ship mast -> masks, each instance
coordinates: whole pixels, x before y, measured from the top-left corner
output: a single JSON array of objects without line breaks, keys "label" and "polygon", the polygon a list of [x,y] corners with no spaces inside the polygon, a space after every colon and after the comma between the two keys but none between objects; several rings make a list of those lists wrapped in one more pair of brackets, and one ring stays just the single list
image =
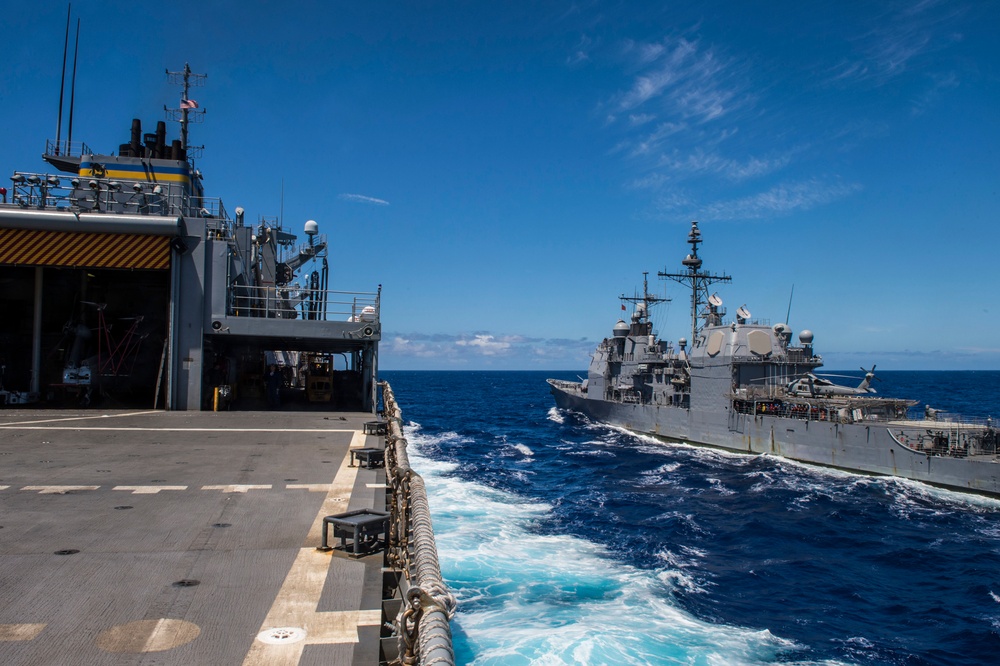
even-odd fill
[{"label": "ship mast", "polygon": [[[725,275],[717,275],[707,272],[701,272],[702,260],[698,256],[698,246],[702,241],[697,221],[692,221],[691,230],[688,237],[688,242],[692,247],[691,251],[681,263],[689,270],[685,273],[676,273],[658,272],[659,277],[673,280],[683,285],[689,286],[691,290],[692,344],[694,344],[698,329],[698,318],[700,313],[707,321],[720,322],[725,310],[718,309],[722,302],[709,295],[709,286],[717,282],[730,282],[732,277]],[[708,305],[707,310],[703,313],[699,312],[702,305]]]},{"label": "ship mast", "polygon": [[[179,72],[166,71],[168,82],[184,86],[181,95],[180,108],[174,109],[163,108],[169,120],[180,122],[181,148],[187,153],[189,148],[188,139],[188,128],[190,122],[203,122],[205,110],[199,109],[197,101],[192,100],[189,93],[192,86],[203,86],[207,78],[206,74],[192,74],[189,64],[185,63],[184,70]],[[199,150],[204,146],[190,147]]]},{"label": "ship mast", "polygon": [[648,288],[648,272],[644,271],[643,274],[644,278],[643,283],[643,296],[630,296],[620,295],[620,300],[637,304],[642,303],[641,314],[643,319],[649,318],[649,306],[663,302],[669,302],[671,298],[657,296],[649,293]]}]

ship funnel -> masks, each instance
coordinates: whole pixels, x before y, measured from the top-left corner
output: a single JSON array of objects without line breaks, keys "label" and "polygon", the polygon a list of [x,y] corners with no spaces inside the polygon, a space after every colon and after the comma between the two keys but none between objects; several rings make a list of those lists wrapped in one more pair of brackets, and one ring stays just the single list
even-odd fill
[{"label": "ship funnel", "polygon": [[141,138],[141,123],[140,119],[132,119],[131,134],[129,146],[130,154],[132,156],[140,156]]}]

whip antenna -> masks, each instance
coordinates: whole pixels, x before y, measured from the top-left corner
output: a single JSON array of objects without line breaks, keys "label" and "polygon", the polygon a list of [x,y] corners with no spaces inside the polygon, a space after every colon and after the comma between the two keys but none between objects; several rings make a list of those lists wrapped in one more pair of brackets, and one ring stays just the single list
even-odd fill
[{"label": "whip antenna", "polygon": [[792,303],[792,299],[794,292],[794,283],[791,288],[791,291],[789,300],[788,309],[786,313],[786,324],[789,324],[790,316],[790,311]]}]

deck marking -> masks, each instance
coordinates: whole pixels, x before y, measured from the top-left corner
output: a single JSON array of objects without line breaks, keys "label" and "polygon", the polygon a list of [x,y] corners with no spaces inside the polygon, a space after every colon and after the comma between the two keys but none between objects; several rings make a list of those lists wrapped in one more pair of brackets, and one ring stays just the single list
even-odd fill
[{"label": "deck marking", "polygon": [[41,430],[50,431],[65,430],[77,432],[82,430],[93,431],[158,432],[228,432],[239,433],[272,432],[314,433],[350,433],[355,431],[348,429],[320,429],[298,428],[202,428],[198,427],[184,428],[119,427],[54,426],[38,426],[4,424],[0,426],[0,430]]},{"label": "deck marking", "polygon": [[107,652],[124,653],[137,653],[158,652],[172,649],[188,643],[200,635],[201,630],[198,625],[182,620],[161,618],[157,620],[146,620],[136,621],[112,627],[99,634],[95,641],[97,647]]},{"label": "deck marking", "polygon": [[[356,643],[359,639],[357,629],[359,625],[378,626],[381,622],[381,609],[350,611],[317,612],[317,608],[331,564],[329,555],[315,550],[321,540],[324,517],[332,512],[346,509],[356,478],[358,467],[348,467],[349,454],[345,454],[333,481],[328,487],[328,495],[307,535],[305,547],[301,548],[261,627],[261,634],[283,628],[300,628],[306,635],[305,639],[293,643],[274,645],[255,640],[245,658],[243,666],[264,666],[297,665],[300,660],[306,644]],[[365,436],[355,430],[351,447],[363,444]]]},{"label": "deck marking", "polygon": [[0,486],[0,490],[5,490],[11,487],[7,485],[2,485],[4,486]]},{"label": "deck marking", "polygon": [[26,486],[21,489],[23,491],[38,491],[39,494],[65,494],[72,491],[91,490],[97,490],[102,486],[70,486],[52,485],[44,486],[41,485],[37,486]]},{"label": "deck marking", "polygon": [[163,413],[159,410],[154,411],[149,411],[131,412],[120,414],[111,414],[93,415],[74,417],[70,417],[55,419],[45,419],[15,422],[3,424],[5,426],[11,426],[23,424],[30,424],[49,423],[82,420],[88,420],[102,418],[116,418],[130,416],[137,416],[158,413]]},{"label": "deck marking", "polygon": [[116,486],[111,490],[124,491],[131,491],[132,494],[156,494],[163,490],[171,490],[180,491],[187,490],[188,486]]},{"label": "deck marking", "polygon": [[312,492],[328,492],[331,488],[331,484],[328,483],[324,484],[287,484],[285,488],[290,490],[294,489],[303,489]]},{"label": "deck marking", "polygon": [[264,489],[269,490],[273,488],[270,484],[264,485],[236,484],[231,484],[229,485],[210,485],[202,486],[202,490],[220,490],[229,493],[246,493],[250,490],[257,489]]},{"label": "deck marking", "polygon": [[11,641],[20,641],[33,640],[47,625],[42,623],[40,624],[0,624],[0,642]]}]

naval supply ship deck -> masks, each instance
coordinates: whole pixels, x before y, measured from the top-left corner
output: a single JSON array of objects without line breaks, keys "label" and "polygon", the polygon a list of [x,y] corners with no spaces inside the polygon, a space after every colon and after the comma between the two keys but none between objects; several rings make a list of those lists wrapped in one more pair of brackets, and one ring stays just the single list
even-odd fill
[{"label": "naval supply ship deck", "polygon": [[[386,546],[356,557],[329,532],[331,551],[321,551],[325,517],[361,510],[393,510],[393,497],[409,496],[409,476],[399,418],[374,428],[370,412],[214,412],[5,410],[0,421],[0,664],[376,664],[393,660],[409,644],[422,664],[434,650],[448,664],[451,651],[447,618],[453,611],[453,599],[443,608],[432,599],[399,601],[401,590],[440,592],[444,589],[398,565],[400,551],[413,551],[412,535],[420,520],[392,518]],[[385,468],[365,465],[357,450],[381,448],[390,439],[388,500]],[[389,635],[394,621],[405,625],[405,639]],[[415,638],[417,621],[434,622],[438,623]],[[416,501],[398,502],[407,515]],[[402,444],[402,461],[392,451]]]}]

